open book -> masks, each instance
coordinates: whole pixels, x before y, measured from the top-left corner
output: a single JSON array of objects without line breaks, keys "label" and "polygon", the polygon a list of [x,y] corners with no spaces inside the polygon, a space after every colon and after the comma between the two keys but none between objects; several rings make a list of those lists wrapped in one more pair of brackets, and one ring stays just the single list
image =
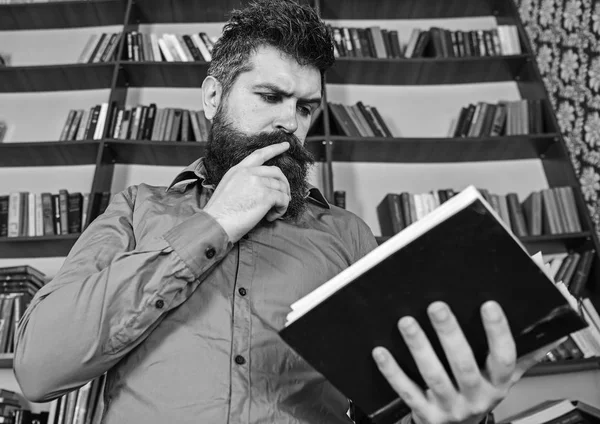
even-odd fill
[{"label": "open book", "polygon": [[280,331],[281,338],[377,423],[393,423],[409,411],[381,374],[371,356],[373,347],[383,346],[390,350],[407,375],[424,388],[425,384],[397,328],[398,319],[407,315],[416,317],[451,376],[450,369],[426,312],[427,306],[438,299],[449,304],[469,342],[480,367],[484,366],[488,350],[487,342],[479,311],[484,301],[495,300],[503,307],[515,338],[519,357],[540,348],[586,326],[585,322],[556,287],[541,262],[531,258],[522,244],[474,187],[468,187],[420,220],[414,223],[327,282],[292,305],[285,328]]}]

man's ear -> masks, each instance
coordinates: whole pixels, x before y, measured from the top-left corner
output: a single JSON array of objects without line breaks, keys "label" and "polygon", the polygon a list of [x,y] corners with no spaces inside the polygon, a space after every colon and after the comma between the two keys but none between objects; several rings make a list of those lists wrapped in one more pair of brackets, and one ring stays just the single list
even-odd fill
[{"label": "man's ear", "polygon": [[203,82],[202,87],[202,99],[204,112],[207,119],[212,120],[215,115],[221,101],[222,91],[222,85],[217,79],[212,76],[207,76]]}]

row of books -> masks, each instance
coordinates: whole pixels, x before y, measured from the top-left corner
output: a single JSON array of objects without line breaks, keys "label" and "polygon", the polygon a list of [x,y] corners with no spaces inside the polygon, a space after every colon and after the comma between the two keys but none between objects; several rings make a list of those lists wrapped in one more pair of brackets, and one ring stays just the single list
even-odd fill
[{"label": "row of books", "polygon": [[406,44],[401,43],[397,30],[385,29],[378,26],[373,26],[365,28],[349,27],[330,27],[334,42],[334,56],[340,57],[401,58],[436,57],[446,58],[451,57],[475,57],[509,55],[521,54],[521,50],[517,28],[513,25],[501,25],[488,30],[472,30],[468,31],[452,30],[436,27],[425,29],[413,28]]},{"label": "row of books", "polygon": [[393,137],[392,133],[375,106],[365,105],[361,100],[353,105],[346,105],[338,103],[328,102],[329,109],[342,134],[351,137]]},{"label": "row of books", "polygon": [[90,381],[81,387],[66,394],[50,402],[47,420],[47,424],[100,424],[104,407],[104,401],[103,394],[106,377],[107,376],[103,375]]},{"label": "row of books", "polygon": [[114,61],[122,32],[116,32],[114,33],[110,33],[92,34],[86,43],[82,52],[77,61],[79,63],[97,63]]},{"label": "row of books", "polygon": [[384,58],[400,58],[404,57],[397,30],[391,30],[383,29],[378,26],[374,26],[366,28],[344,27],[332,27],[331,25],[330,30],[332,34],[334,42],[334,53],[335,57],[361,57]]},{"label": "row of books", "polygon": [[4,121],[0,121],[0,142],[2,142],[3,141],[7,131],[8,126],[7,125]]},{"label": "row of books", "polygon": [[484,102],[471,103],[461,108],[458,117],[452,121],[448,134],[449,137],[472,137],[505,136],[529,134],[539,134],[544,132],[543,112],[542,101],[521,99],[514,101],[500,101],[496,104]]},{"label": "row of books", "polygon": [[18,323],[33,297],[37,292],[41,288],[48,282],[47,276],[39,270],[27,265],[21,265],[17,266],[5,267],[0,268],[0,353],[14,353],[14,342]]},{"label": "row of books", "polygon": [[170,33],[158,34],[152,33],[148,34],[135,31],[126,34],[126,45],[124,51],[124,59],[132,61],[171,62],[188,62],[199,61],[210,62],[212,59],[212,49],[218,37],[210,37],[204,32],[195,33],[190,35],[184,34],[174,34]]},{"label": "row of books", "polygon": [[0,196],[0,237],[31,237],[53,235],[78,234],[82,232],[91,221],[105,210],[110,200],[110,192],[95,193],[91,198],[91,209],[89,208],[90,194],[77,192],[70,193],[65,189],[61,189],[57,195],[47,192],[40,193],[24,192],[12,192],[7,195]]},{"label": "row of books", "polygon": [[[538,236],[545,234],[555,235],[581,232],[582,228],[572,188],[567,186],[549,188],[530,193],[524,201],[520,202],[517,193],[508,193],[504,195],[491,193],[486,189],[479,189],[483,196],[511,230],[519,237]],[[459,192],[452,189],[440,189],[425,193],[388,193],[378,205],[377,210],[382,236],[392,236],[423,217]]]},{"label": "row of books", "polygon": [[158,108],[154,102],[149,105],[138,105],[130,108],[115,106],[111,112],[111,118],[107,123],[108,103],[92,107],[89,112],[81,109],[73,109],[69,111],[59,141],[95,139],[103,138],[104,128],[108,124],[106,138],[126,140],[181,141],[207,141],[208,135],[211,123],[205,116],[203,110],[192,110],[180,108]]},{"label": "row of books", "polygon": [[554,281],[560,281],[566,286],[570,293],[578,299],[584,296],[587,280],[588,280],[596,253],[593,249],[588,249],[580,252],[576,251],[570,252],[555,253],[550,255],[546,255],[545,259],[549,274],[553,277]]},{"label": "row of books", "polygon": [[[98,140],[103,138],[106,126],[111,124],[114,120],[113,116],[109,113],[109,104],[105,102],[91,107],[89,110],[81,109],[71,109],[68,113],[63,128],[59,137],[59,141],[84,140]],[[112,106],[110,113],[116,112],[116,106]]]},{"label": "row of books", "polygon": [[[573,343],[569,342],[568,340],[556,349],[552,350],[546,359],[552,362],[565,359],[578,359],[585,358],[600,357],[600,316],[589,298],[577,299],[569,290],[563,282],[556,280],[555,284],[558,289],[565,297],[572,307],[576,308],[581,316],[587,324],[587,327],[570,334],[569,338]],[[547,270],[550,265],[546,264]]]},{"label": "row of books", "polygon": [[513,25],[501,25],[488,30],[472,30],[468,31],[443,29],[439,27],[432,27],[426,30],[416,28],[412,31],[404,54],[406,58],[427,57],[439,57],[443,58],[454,57],[475,57],[516,55],[521,54],[521,49],[517,27]]}]

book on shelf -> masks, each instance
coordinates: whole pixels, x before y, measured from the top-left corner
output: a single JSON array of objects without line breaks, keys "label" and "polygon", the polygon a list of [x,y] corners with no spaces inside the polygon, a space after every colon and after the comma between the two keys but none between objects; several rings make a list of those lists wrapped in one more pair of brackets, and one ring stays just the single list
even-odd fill
[{"label": "book on shelf", "polygon": [[103,394],[105,382],[105,375],[96,378],[58,398],[51,401],[49,405],[47,424],[83,423],[96,424],[100,423],[104,406]]},{"label": "book on shelf", "polygon": [[149,33],[143,33],[136,31],[127,32],[125,37],[124,60],[139,62],[210,62],[212,58],[212,51],[217,38],[208,36],[205,32],[201,32],[192,34],[181,34],[165,33],[161,34]]},{"label": "book on shelf", "polygon": [[[569,234],[576,234],[582,232],[582,227],[572,187],[553,187],[530,193],[522,203],[517,194],[513,192],[502,195],[490,192],[486,189],[480,189],[482,195],[501,218],[518,237]],[[377,213],[382,236],[391,236],[427,215],[457,193],[452,189],[439,189],[424,193],[388,193],[377,206]]]},{"label": "book on shelf", "polygon": [[462,107],[456,119],[452,120],[447,137],[479,137],[506,136],[544,133],[543,112],[542,100],[532,100],[522,99],[514,101],[500,101],[495,104],[487,102],[471,103]]},{"label": "book on shelf", "polygon": [[507,417],[498,424],[586,424],[597,423],[600,419],[600,409],[583,402],[575,400],[561,399],[553,399],[544,401],[514,415]]},{"label": "book on shelf", "polygon": [[[292,305],[284,328],[279,332],[282,339],[377,423],[394,422],[409,411],[380,373],[370,353],[375,346],[386,346],[409,377],[423,388],[424,382],[409,351],[397,329],[397,321],[404,316],[413,316],[420,324],[442,361],[445,357],[426,312],[428,305],[435,301],[442,301],[449,305],[469,342],[478,364],[484,367],[488,349],[486,337],[479,311],[482,303],[495,299],[503,308],[514,336],[519,357],[586,327],[586,322],[549,277],[541,255],[531,256],[477,189],[471,186],[448,200],[434,211],[405,229],[327,282]],[[451,373],[446,361],[446,369]]]},{"label": "book on shelf", "polygon": [[81,233],[93,219],[103,212],[108,205],[110,198],[110,192],[95,193],[91,198],[91,210],[88,206],[90,202],[90,193],[70,192],[62,188],[58,193],[44,192],[40,193],[24,192],[12,192],[7,195],[0,195],[0,237],[30,237],[54,235],[75,234]]},{"label": "book on shelf", "polygon": [[0,122],[0,142],[4,141],[7,131],[7,125],[5,122],[1,121]]},{"label": "book on shelf", "polygon": [[392,133],[376,107],[367,105],[360,101],[353,105],[348,105],[332,102],[328,102],[329,109],[332,117],[331,121],[337,128],[339,133],[351,137],[393,137]]},{"label": "book on shelf", "polygon": [[77,61],[79,63],[102,63],[116,61],[116,54],[122,33],[120,32],[116,32],[114,33],[108,33],[92,34],[88,39]]}]

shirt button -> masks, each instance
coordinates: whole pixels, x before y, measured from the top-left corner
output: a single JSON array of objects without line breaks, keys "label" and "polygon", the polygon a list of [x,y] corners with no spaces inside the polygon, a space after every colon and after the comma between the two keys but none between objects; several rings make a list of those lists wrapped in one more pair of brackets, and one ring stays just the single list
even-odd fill
[{"label": "shirt button", "polygon": [[235,358],[235,360],[236,364],[241,365],[245,364],[246,361],[244,357],[240,355],[237,355]]},{"label": "shirt button", "polygon": [[212,259],[215,255],[216,252],[214,248],[212,247],[210,247],[206,249],[205,254],[208,259]]},{"label": "shirt button", "polygon": [[164,301],[161,299],[160,299],[155,302],[155,306],[156,308],[161,309],[164,307]]},{"label": "shirt button", "polygon": [[238,291],[241,296],[245,296],[247,294],[247,290],[244,288],[239,288],[239,290]]}]

